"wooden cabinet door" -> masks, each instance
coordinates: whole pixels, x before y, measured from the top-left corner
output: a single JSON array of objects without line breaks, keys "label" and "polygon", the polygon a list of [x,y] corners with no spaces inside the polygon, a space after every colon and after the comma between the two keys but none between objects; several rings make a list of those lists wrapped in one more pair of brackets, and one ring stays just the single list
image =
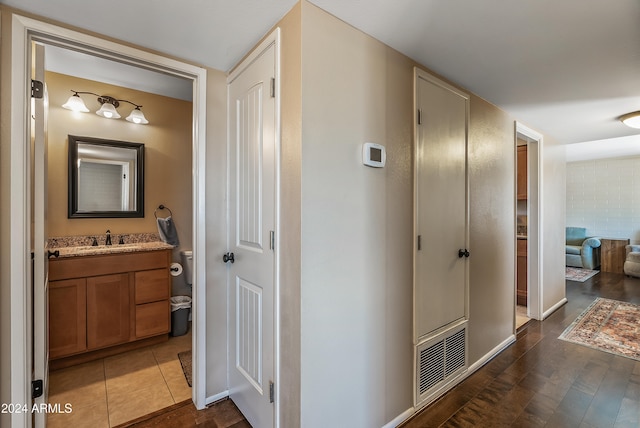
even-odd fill
[{"label": "wooden cabinet door", "polygon": [[527,187],[527,179],[528,175],[527,166],[527,145],[517,146],[517,200],[526,200],[528,196]]},{"label": "wooden cabinet door", "polygon": [[48,320],[49,334],[49,358],[53,359],[82,352],[87,349],[86,332],[86,282],[85,278],[74,279],[49,282],[49,316]]},{"label": "wooden cabinet door", "polygon": [[130,338],[130,299],[129,274],[117,274],[87,278],[87,343],[88,349],[96,349],[127,342]]}]

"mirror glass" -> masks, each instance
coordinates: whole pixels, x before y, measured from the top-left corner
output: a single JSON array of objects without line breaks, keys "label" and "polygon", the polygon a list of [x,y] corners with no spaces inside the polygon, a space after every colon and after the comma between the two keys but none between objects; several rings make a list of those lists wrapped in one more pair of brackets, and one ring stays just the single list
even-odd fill
[{"label": "mirror glass", "polygon": [[144,217],[144,144],[69,135],[69,191],[68,218],[106,218],[129,217]]}]

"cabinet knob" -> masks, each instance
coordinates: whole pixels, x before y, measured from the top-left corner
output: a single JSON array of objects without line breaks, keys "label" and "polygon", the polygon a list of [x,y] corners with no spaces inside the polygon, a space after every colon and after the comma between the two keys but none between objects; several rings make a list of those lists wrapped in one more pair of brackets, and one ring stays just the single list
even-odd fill
[{"label": "cabinet knob", "polygon": [[55,251],[48,250],[48,258],[49,258],[53,257],[58,258],[60,254],[59,250],[55,250]]}]

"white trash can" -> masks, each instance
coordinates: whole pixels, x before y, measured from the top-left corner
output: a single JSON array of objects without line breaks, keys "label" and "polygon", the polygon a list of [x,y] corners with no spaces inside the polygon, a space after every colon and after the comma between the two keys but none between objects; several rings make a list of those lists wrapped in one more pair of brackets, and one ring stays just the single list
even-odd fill
[{"label": "white trash can", "polygon": [[189,311],[190,313],[192,299],[188,296],[174,296],[170,298],[171,304],[171,336],[180,336],[186,334],[188,330],[188,325]]}]

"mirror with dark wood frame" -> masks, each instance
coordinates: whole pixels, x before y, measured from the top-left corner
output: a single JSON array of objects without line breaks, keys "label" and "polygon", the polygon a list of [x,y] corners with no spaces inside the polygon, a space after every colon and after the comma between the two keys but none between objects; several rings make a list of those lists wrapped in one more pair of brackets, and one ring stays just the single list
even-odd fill
[{"label": "mirror with dark wood frame", "polygon": [[68,172],[68,218],[127,218],[144,217],[144,144],[138,143],[69,135]]}]

